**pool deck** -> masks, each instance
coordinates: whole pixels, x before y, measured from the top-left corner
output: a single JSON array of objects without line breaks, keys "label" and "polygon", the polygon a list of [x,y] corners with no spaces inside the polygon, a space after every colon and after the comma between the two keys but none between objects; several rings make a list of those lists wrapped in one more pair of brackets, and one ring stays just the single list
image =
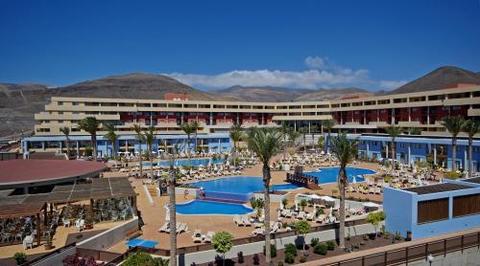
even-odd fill
[{"label": "pool deck", "polygon": [[[166,209],[164,207],[168,202],[168,197],[164,196],[160,197],[152,195],[153,205],[149,202],[148,197],[142,185],[142,180],[131,178],[132,183],[135,187],[135,191],[138,193],[137,204],[145,224],[142,238],[148,240],[153,240],[158,242],[157,248],[169,249],[169,234],[157,232],[158,230],[165,222]],[[177,243],[178,247],[183,247],[195,245],[192,240],[192,235],[195,229],[200,229],[203,235],[210,231],[217,232],[221,230],[231,232],[236,238],[249,237],[254,229],[253,227],[237,227],[233,221],[233,216],[215,215],[177,215],[177,223],[182,222],[188,224],[188,232],[177,235]],[[293,204],[295,194],[308,192],[332,196],[332,191],[337,187],[335,183],[331,184],[321,185],[321,189],[317,190],[312,190],[303,188],[295,190],[287,195],[289,206]],[[284,180],[286,175],[286,171],[272,171],[272,184],[281,184],[286,182]],[[244,176],[261,176],[261,164],[253,167],[245,169],[242,174]],[[118,252],[122,252],[126,251],[126,242],[122,241],[110,248],[109,251]],[[353,193],[353,196],[366,198],[377,201],[381,201],[382,197],[378,195],[366,195]],[[370,163],[361,163],[354,166],[368,168],[378,171],[380,167],[376,164]],[[275,210],[279,208],[279,203],[271,203],[271,220],[277,220],[277,213]],[[177,204],[194,199],[191,195],[186,198],[182,195],[176,195]],[[117,176],[122,174],[114,172],[107,174]]]}]

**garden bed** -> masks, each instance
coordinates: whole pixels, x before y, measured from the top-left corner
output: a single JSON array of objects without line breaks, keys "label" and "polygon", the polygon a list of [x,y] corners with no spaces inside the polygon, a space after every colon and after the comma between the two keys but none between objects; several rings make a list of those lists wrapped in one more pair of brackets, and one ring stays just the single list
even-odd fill
[{"label": "garden bed", "polygon": [[[285,251],[284,247],[278,247],[275,257],[272,257],[273,265],[288,265],[317,260],[324,258],[346,254],[350,252],[339,248],[335,246],[333,250],[327,250],[326,254],[322,255],[314,253],[314,249],[310,244],[306,246],[305,257],[303,254],[301,237],[299,236],[296,255],[293,263],[285,263]],[[359,236],[353,237],[349,240],[345,240],[345,245],[347,249],[354,249],[351,252],[361,251],[374,248],[381,247],[402,242],[405,240],[397,238],[393,243],[394,236],[391,235],[387,238],[381,235],[374,239],[367,238],[366,236]],[[226,260],[225,265],[265,265],[265,257],[263,253],[245,256],[243,258],[243,262],[239,261],[239,257]],[[221,260],[213,261],[209,263],[197,264],[198,266],[223,265]],[[326,244],[326,241],[321,243]]]}]

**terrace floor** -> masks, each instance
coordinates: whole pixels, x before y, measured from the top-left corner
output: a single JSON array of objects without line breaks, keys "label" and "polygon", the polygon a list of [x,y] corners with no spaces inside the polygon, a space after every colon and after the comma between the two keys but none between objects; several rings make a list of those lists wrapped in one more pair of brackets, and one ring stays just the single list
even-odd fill
[{"label": "terrace floor", "polygon": [[[166,211],[165,207],[168,202],[168,196],[157,197],[152,195],[153,204],[150,203],[143,187],[141,179],[137,179],[131,178],[132,183],[138,195],[137,200],[137,206],[141,213],[145,225],[142,229],[143,233],[142,239],[154,240],[158,242],[157,248],[165,249],[169,249],[169,233],[158,233],[158,229],[164,224],[165,220]],[[177,235],[177,243],[178,247],[183,247],[195,245],[192,240],[193,231],[199,228],[204,235],[209,231],[217,232],[221,230],[230,232],[237,238],[252,236],[253,227],[237,227],[233,221],[233,216],[211,215],[197,215],[193,216],[177,214],[177,223],[182,222],[188,224],[188,232]],[[337,184],[330,184],[326,185],[321,185],[322,189],[317,190],[303,189],[294,190],[287,195],[289,205],[293,204],[295,194],[309,192],[324,195],[332,195],[332,190],[337,188]],[[287,172],[281,171],[272,171],[272,184],[278,184],[283,183]],[[249,176],[261,176],[261,165],[257,165],[253,167],[245,169],[242,175]],[[122,241],[109,249],[109,251],[116,252],[122,252],[126,251],[126,242]],[[279,203],[271,203],[271,221],[277,220],[277,213],[275,210],[279,208]],[[366,195],[360,194],[350,196],[368,198],[369,200],[382,201],[381,195]],[[356,167],[363,167],[378,170],[378,165],[371,163],[362,163]],[[186,198],[182,195],[176,195],[177,204],[183,202],[193,199],[192,195]],[[120,175],[126,175],[119,173],[107,173],[111,176]]]}]

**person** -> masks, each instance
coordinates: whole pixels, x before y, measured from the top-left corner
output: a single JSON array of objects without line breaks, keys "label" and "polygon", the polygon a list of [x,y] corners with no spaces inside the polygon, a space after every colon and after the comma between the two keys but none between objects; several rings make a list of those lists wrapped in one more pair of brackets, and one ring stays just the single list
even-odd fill
[{"label": "person", "polygon": [[189,190],[187,189],[185,189],[184,192],[184,199],[187,199],[189,194]]}]

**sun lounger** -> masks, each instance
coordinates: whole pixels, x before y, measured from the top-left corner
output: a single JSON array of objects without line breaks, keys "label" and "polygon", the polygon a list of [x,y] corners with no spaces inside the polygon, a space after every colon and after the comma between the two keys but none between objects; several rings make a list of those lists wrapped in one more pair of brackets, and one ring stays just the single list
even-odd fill
[{"label": "sun lounger", "polygon": [[165,222],[163,226],[159,228],[159,230],[157,231],[162,232],[168,232],[169,230],[169,222]]},{"label": "sun lounger", "polygon": [[203,239],[203,235],[202,235],[200,230],[198,229],[196,229],[193,234],[192,237],[194,243],[201,243]]},{"label": "sun lounger", "polygon": [[242,215],[241,220],[244,226],[250,226],[252,225],[250,221],[247,216],[243,216]]},{"label": "sun lounger", "polygon": [[318,223],[323,223],[325,221],[326,217],[326,215],[322,214],[321,214],[314,220]]},{"label": "sun lounger", "polygon": [[264,231],[266,231],[262,228],[256,228],[256,229],[252,231],[252,235],[256,235],[254,236],[260,235],[264,235]]},{"label": "sun lounger", "polygon": [[311,212],[312,213],[308,213],[306,216],[306,220],[311,221],[313,221],[315,217],[315,213]]},{"label": "sun lounger", "polygon": [[233,219],[234,223],[238,226],[243,226],[245,225],[240,216],[236,215],[233,217]]},{"label": "sun lounger", "polygon": [[202,240],[206,243],[211,243],[213,237],[215,233],[211,231],[210,231],[204,236],[204,240]]},{"label": "sun lounger", "polygon": [[301,211],[297,214],[296,218],[300,220],[304,220],[306,217],[306,216],[305,212]]}]

